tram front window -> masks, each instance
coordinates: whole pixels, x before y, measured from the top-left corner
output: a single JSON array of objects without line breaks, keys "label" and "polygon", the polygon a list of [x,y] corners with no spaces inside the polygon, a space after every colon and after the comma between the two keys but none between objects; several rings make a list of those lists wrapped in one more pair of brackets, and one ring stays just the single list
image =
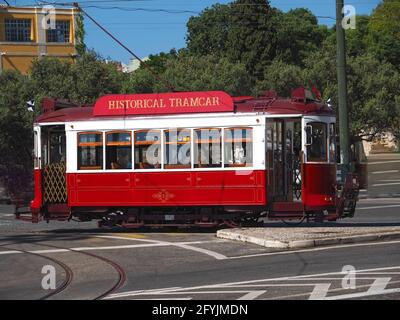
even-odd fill
[{"label": "tram front window", "polygon": [[314,122],[308,124],[306,129],[307,139],[307,161],[312,162],[327,162],[327,123]]}]

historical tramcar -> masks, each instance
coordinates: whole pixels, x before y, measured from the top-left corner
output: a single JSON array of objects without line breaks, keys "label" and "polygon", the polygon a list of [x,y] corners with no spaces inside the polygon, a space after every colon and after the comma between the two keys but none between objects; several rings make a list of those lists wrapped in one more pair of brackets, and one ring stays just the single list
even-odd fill
[{"label": "historical tramcar", "polygon": [[300,219],[333,220],[353,215],[358,194],[357,185],[350,175],[344,184],[337,183],[335,116],[334,111],[309,90],[298,88],[292,92],[291,98],[280,98],[272,91],[258,97],[232,97],[221,91],[115,95],[101,96],[94,105],[75,105],[54,100],[44,100],[43,111],[34,124],[35,152],[35,195],[30,207],[32,222],[55,219],[62,220],[76,219],[82,221],[99,219],[100,225],[149,226],[177,225],[182,226],[235,226],[244,221],[256,221],[261,217],[286,220]]}]

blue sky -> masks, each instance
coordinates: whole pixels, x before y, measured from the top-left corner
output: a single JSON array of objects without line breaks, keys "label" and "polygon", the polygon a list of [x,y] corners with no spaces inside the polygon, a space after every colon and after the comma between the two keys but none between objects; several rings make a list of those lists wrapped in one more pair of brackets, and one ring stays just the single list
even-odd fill
[{"label": "blue sky", "polygon": [[[139,56],[143,57],[163,51],[168,51],[173,48],[179,49],[185,46],[186,26],[189,17],[216,3],[228,3],[232,0],[213,1],[209,0],[89,0],[77,0],[85,9],[92,16]],[[104,57],[128,63],[131,55],[120,47],[110,38],[86,18],[85,23],[87,47],[94,49]],[[295,8],[302,7],[308,8],[316,15],[322,17],[329,16],[335,18],[335,0],[270,0],[271,5],[285,11]],[[354,6],[357,14],[370,14],[380,1],[376,0],[345,0],[345,4],[350,4]],[[9,4],[26,5],[35,4],[35,0],[8,0]],[[327,18],[319,18],[319,22],[330,26],[334,24],[334,20]],[[68,2],[73,0],[58,0],[58,2]],[[136,9],[155,10],[149,12]],[[168,11],[156,11],[160,9]],[[46,0],[50,2],[55,0]]]}]

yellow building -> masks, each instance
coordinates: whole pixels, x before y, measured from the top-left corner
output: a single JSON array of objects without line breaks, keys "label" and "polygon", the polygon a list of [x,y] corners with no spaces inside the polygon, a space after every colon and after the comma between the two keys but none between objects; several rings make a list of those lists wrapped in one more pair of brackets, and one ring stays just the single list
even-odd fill
[{"label": "yellow building", "polygon": [[28,72],[32,62],[35,58],[39,58],[45,56],[55,57],[72,61],[77,53],[75,47],[75,34],[76,18],[79,11],[75,8],[23,7],[17,7],[0,5],[0,71],[12,69],[18,70],[23,73]]}]

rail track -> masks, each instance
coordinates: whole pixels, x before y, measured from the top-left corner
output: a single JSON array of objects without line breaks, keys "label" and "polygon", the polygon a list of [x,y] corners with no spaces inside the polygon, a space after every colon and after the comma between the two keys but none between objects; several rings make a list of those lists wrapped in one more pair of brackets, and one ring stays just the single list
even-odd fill
[{"label": "rail track", "polygon": [[[104,257],[91,253],[83,251],[80,251],[68,248],[62,247],[46,244],[41,243],[33,242],[34,244],[51,248],[55,249],[64,250],[85,255],[100,260],[113,267],[113,268],[118,274],[117,280],[112,287],[94,298],[94,300],[100,300],[110,294],[114,292],[124,284],[126,280],[126,274],[123,268],[116,262]],[[70,266],[66,264],[58,259],[41,254],[26,250],[12,248],[10,247],[5,247],[4,245],[1,247],[11,250],[17,251],[23,253],[28,254],[47,259],[60,266],[64,271],[66,275],[64,281],[55,289],[51,292],[39,298],[38,300],[45,300],[60,293],[65,290],[69,287],[73,279],[74,275],[73,271]],[[11,243],[6,246],[20,244],[26,244],[24,243]]]}]

